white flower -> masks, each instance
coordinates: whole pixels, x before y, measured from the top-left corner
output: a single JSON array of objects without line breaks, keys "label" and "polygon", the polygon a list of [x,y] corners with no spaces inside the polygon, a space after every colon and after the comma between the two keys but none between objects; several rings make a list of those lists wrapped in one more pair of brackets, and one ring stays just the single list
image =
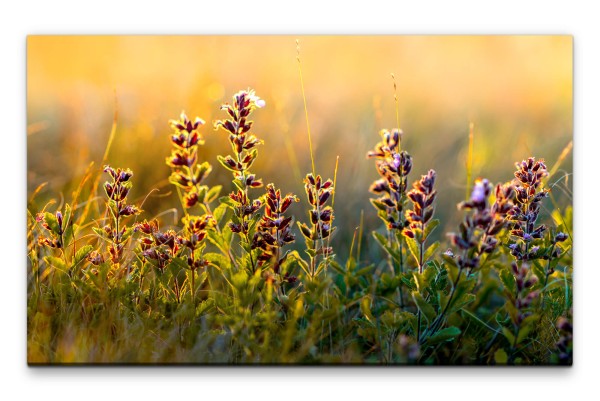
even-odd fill
[{"label": "white flower", "polygon": [[471,196],[471,201],[474,203],[479,204],[485,201],[486,197],[486,191],[489,183],[490,182],[486,179],[482,180],[476,180]]},{"label": "white flower", "polygon": [[262,108],[266,106],[266,102],[262,99],[254,94],[254,91],[250,91],[249,94],[249,98],[252,103],[258,108]]}]

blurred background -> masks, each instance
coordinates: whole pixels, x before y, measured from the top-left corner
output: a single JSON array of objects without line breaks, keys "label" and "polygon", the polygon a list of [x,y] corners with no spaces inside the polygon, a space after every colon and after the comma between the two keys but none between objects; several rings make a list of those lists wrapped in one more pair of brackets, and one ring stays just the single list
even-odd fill
[{"label": "blurred background", "polygon": [[[176,119],[183,109],[192,118],[199,116],[208,122],[203,130],[206,142],[200,157],[214,165],[207,183],[224,185],[223,195],[231,189],[231,175],[217,163],[216,156],[231,153],[225,133],[212,129],[212,121],[225,117],[218,107],[240,89],[253,88],[267,105],[254,113],[254,133],[265,142],[252,169],[265,183],[273,182],[285,192],[294,192],[302,198],[293,211],[297,219],[307,220],[302,178],[311,170],[307,131],[297,58],[296,38],[300,40],[300,53],[317,173],[333,179],[336,156],[340,156],[335,203],[337,234],[332,243],[344,261],[364,210],[364,248],[369,250],[369,259],[378,257],[369,232],[382,227],[369,201],[368,187],[378,176],[373,163],[365,155],[379,140],[379,129],[397,127],[392,72],[397,85],[399,124],[404,133],[403,148],[413,155],[414,166],[409,178],[412,183],[431,168],[437,171],[438,206],[435,213],[442,223],[436,235],[455,230],[460,217],[455,205],[465,198],[469,123],[474,123],[473,179],[482,175],[495,183],[512,180],[515,162],[530,156],[545,159],[550,170],[572,139],[573,110],[572,105],[572,36],[29,36],[27,43],[28,195],[44,182],[48,183],[35,198],[39,208],[52,198],[70,200],[92,160],[99,169],[111,130],[115,108],[118,112],[117,131],[107,162],[115,167],[128,167],[135,171],[131,199],[144,203],[144,219],[180,205],[176,194],[166,180],[171,170],[163,163],[171,151],[169,119]],[[571,203],[572,159],[570,153],[551,183],[557,182],[554,193],[559,203]],[[163,224],[174,224],[174,214],[162,214]]]}]

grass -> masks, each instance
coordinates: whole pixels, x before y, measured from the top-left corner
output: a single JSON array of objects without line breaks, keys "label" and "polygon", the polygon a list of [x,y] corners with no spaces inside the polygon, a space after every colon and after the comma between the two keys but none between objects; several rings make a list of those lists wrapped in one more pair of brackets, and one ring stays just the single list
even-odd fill
[{"label": "grass", "polygon": [[[280,155],[258,153],[264,141],[255,134],[251,116],[267,105],[251,89],[239,91],[221,109],[225,118],[214,122],[220,140],[228,142],[232,153],[201,160],[205,126],[203,119],[190,120],[185,113],[169,123],[172,130],[168,180],[178,193],[179,205],[165,205],[165,213],[177,206],[184,213],[172,226],[158,216],[149,216],[127,197],[137,178],[129,169],[105,166],[103,172],[90,167],[69,203],[50,202],[38,209],[34,199],[42,187],[33,193],[28,206],[28,364],[81,363],[362,364],[482,365],[513,364],[533,365],[572,364],[572,206],[548,202],[550,184],[570,148],[570,144],[549,173],[544,161],[531,158],[518,163],[515,176],[495,185],[485,178],[473,179],[473,128],[471,124],[467,167],[468,195],[458,208],[461,219],[457,229],[437,241],[428,241],[441,222],[434,218],[436,204],[445,200],[435,189],[436,171],[430,170],[410,186],[413,161],[398,129],[380,131],[381,140],[369,154],[380,177],[370,186],[372,209],[360,211],[360,226],[342,238],[353,238],[346,255],[337,254],[335,210],[346,207],[343,192],[336,196],[338,176],[346,173],[337,160],[333,180],[318,176],[314,160],[305,95],[304,102],[312,170],[304,177],[305,201],[260,177],[255,162],[259,157],[278,159]],[[363,214],[377,214],[382,224],[371,235],[385,257],[380,260],[365,252]],[[232,176],[231,186],[224,182],[211,186],[207,178],[216,166]],[[103,161],[107,161],[116,129],[116,114]],[[106,179],[102,201],[96,196],[102,174]],[[552,219],[544,221],[543,208],[552,208]],[[221,194],[226,186],[234,189],[229,194]],[[294,214],[299,205],[305,211]]]}]

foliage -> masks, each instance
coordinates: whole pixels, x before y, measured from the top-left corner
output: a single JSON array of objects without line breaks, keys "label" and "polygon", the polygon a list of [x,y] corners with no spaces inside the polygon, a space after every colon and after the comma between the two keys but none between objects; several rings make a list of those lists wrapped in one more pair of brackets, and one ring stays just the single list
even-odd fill
[{"label": "foliage", "polygon": [[[441,200],[434,188],[436,172],[430,169],[407,192],[413,157],[401,147],[402,131],[381,131],[381,141],[370,154],[381,177],[369,188],[378,198],[370,200],[385,229],[371,233],[387,260],[363,260],[351,250],[345,257],[335,254],[334,201],[336,182],[311,172],[304,179],[308,220],[294,222],[291,205],[301,200],[294,194],[283,194],[273,182],[265,185],[251,172],[261,141],[254,133],[250,114],[266,105],[252,90],[236,92],[232,103],[221,106],[229,117],[213,124],[227,135],[233,154],[215,158],[233,177],[233,192],[219,198],[221,186],[209,187],[205,180],[213,167],[210,161],[199,161],[199,147],[204,144],[201,119],[189,120],[185,113],[171,123],[173,148],[165,163],[171,168],[170,182],[176,188],[184,215],[178,225],[161,229],[159,216],[136,222],[143,210],[126,200],[134,178],[130,169],[103,168],[110,178],[104,185],[106,197],[105,211],[92,216],[76,205],[85,180],[71,202],[52,212],[29,209],[28,363],[216,363],[239,364],[297,363],[442,364],[572,364],[572,207],[555,208],[548,223],[538,224],[549,190],[544,180],[548,174],[544,162],[531,158],[518,164],[514,180],[494,186],[486,179],[476,179],[469,199],[458,206],[463,216],[456,233],[449,233],[448,251],[440,252],[441,243],[427,241],[440,222],[434,216],[435,202]],[[305,240],[303,253],[296,249],[296,228]]]}]

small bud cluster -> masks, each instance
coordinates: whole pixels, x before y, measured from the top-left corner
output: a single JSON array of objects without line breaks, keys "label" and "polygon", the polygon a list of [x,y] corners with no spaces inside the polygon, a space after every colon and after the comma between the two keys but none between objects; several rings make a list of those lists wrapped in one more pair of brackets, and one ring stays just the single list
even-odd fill
[{"label": "small bud cluster", "polygon": [[[306,193],[308,201],[312,208],[308,211],[311,223],[311,229],[304,223],[299,224],[302,233],[308,241],[312,241],[315,245],[318,240],[323,240],[329,237],[335,228],[332,227],[333,217],[333,208],[326,203],[331,199],[334,190],[333,181],[329,179],[323,182],[321,175],[315,176],[309,172],[304,180]],[[316,253],[326,256],[330,255],[332,251],[331,247],[324,246],[323,244],[317,244],[318,248],[315,249]]]},{"label": "small bud cluster", "polygon": [[112,242],[108,248],[112,263],[116,264],[120,262],[123,252],[125,236],[128,231],[126,225],[121,222],[122,218],[127,217],[141,213],[141,210],[136,206],[127,204],[127,197],[130,191],[132,185],[131,180],[133,174],[130,169],[113,168],[107,165],[103,170],[110,175],[111,181],[105,182],[104,187],[106,193],[109,199],[108,207],[113,217],[113,226],[108,225],[103,228],[107,236]]},{"label": "small bud cluster", "polygon": [[396,229],[400,230],[404,228],[404,219],[403,213],[405,194],[407,187],[407,177],[412,168],[412,157],[405,151],[399,151],[400,143],[402,132],[398,130],[394,130],[390,133],[387,129],[380,132],[383,140],[377,144],[374,150],[368,152],[367,157],[376,159],[376,167],[379,174],[382,178],[375,181],[371,186],[369,190],[380,197],[370,201],[380,212],[381,217],[385,220],[387,227],[391,230]]},{"label": "small bud cluster", "polygon": [[257,97],[251,89],[247,91],[240,91],[233,96],[233,105],[226,104],[222,105],[221,110],[225,110],[229,114],[230,118],[225,120],[217,120],[214,124],[215,129],[221,128],[229,134],[229,140],[235,156],[229,155],[225,157],[219,156],[220,163],[226,168],[233,172],[236,184],[242,189],[262,187],[262,180],[256,178],[254,174],[250,174],[248,170],[254,162],[258,153],[257,146],[262,143],[255,135],[249,133],[253,123],[254,122],[247,119],[255,109],[264,106],[264,101]]},{"label": "small bud cluster", "polygon": [[159,229],[158,221],[154,219],[149,222],[145,221],[136,225],[134,230],[141,232],[142,236],[139,240],[142,256],[153,264],[162,272],[172,259],[176,255],[180,249],[181,238],[172,230],[168,230],[162,233]]},{"label": "small bud cluster", "polygon": [[421,179],[413,184],[413,189],[406,194],[413,204],[413,210],[406,210],[406,221],[408,224],[402,233],[409,238],[416,238],[419,242],[421,241],[425,226],[431,219],[434,213],[434,203],[437,193],[434,189],[436,174],[435,170],[431,170],[425,175],[421,176]]},{"label": "small bud cluster", "polygon": [[188,210],[198,203],[204,203],[208,191],[208,187],[202,184],[205,179],[210,173],[212,168],[208,162],[198,163],[198,147],[205,143],[199,131],[200,127],[206,123],[201,119],[197,117],[193,123],[182,111],[179,120],[172,120],[168,123],[174,131],[171,137],[171,141],[174,147],[171,154],[166,160],[166,164],[172,168],[172,173],[169,178],[170,182],[183,190],[183,203]]},{"label": "small bud cluster", "polygon": [[261,249],[262,251],[258,258],[259,268],[273,260],[273,273],[279,274],[280,267],[287,255],[281,256],[281,249],[287,244],[294,242],[295,238],[291,231],[293,217],[286,217],[284,214],[293,202],[298,202],[299,200],[294,194],[288,194],[282,197],[279,189],[276,190],[273,184],[268,184],[266,188],[267,191],[264,214],[258,224],[257,231],[254,235],[252,243],[252,249]]},{"label": "small bud cluster", "polygon": [[475,183],[469,201],[463,202],[458,205],[459,209],[472,212],[465,216],[459,227],[459,233],[450,233],[451,243],[463,251],[463,255],[458,255],[457,262],[461,269],[466,268],[471,272],[479,267],[480,259],[484,253],[491,253],[498,247],[499,242],[496,236],[505,226],[507,222],[506,216],[513,206],[511,201],[514,196],[514,188],[509,184],[495,186],[495,202],[490,206],[488,200],[493,187],[487,179],[478,179]]},{"label": "small bud cluster", "polygon": [[58,211],[54,214],[41,212],[36,215],[36,221],[41,224],[44,229],[49,233],[49,237],[43,236],[38,237],[38,245],[49,248],[56,248],[61,249],[64,247],[63,240],[63,236],[65,229],[65,223],[61,212]]},{"label": "small bud cluster", "polygon": [[232,232],[247,235],[249,230],[249,218],[255,214],[263,205],[262,201],[258,199],[251,201],[248,196],[244,191],[238,190],[239,191],[230,193],[229,196],[235,206],[234,211],[237,218],[238,216],[237,222],[229,222],[228,224]]},{"label": "small bud cluster", "polygon": [[184,220],[184,231],[185,235],[180,239],[180,244],[188,250],[187,260],[188,268],[193,272],[200,268],[204,268],[208,266],[208,261],[204,260],[202,256],[202,252],[205,246],[205,239],[208,234],[208,230],[214,229],[216,222],[213,216],[209,214],[207,214],[200,216],[187,216]]},{"label": "small bud cluster", "polygon": [[541,201],[548,196],[549,189],[540,188],[543,178],[549,174],[543,160],[535,161],[535,158],[531,157],[528,159],[516,164],[517,170],[515,173],[515,205],[508,213],[511,223],[511,235],[516,241],[509,246],[512,255],[518,260],[532,260],[541,257],[540,247],[534,245],[535,240],[543,237],[547,227],[543,224],[536,227],[536,223],[541,206]]},{"label": "small bud cluster", "polygon": [[105,262],[104,256],[99,252],[97,250],[93,250],[87,257],[87,259],[92,265],[96,266],[100,265]]},{"label": "small bud cluster", "polygon": [[204,247],[204,240],[207,235],[207,230],[211,228],[216,224],[212,215],[205,215],[201,216],[187,216],[183,219],[185,236],[178,235],[174,230],[160,231],[157,220],[153,220],[149,222],[145,221],[136,225],[135,230],[141,232],[142,236],[139,241],[143,256],[146,260],[150,261],[162,272],[172,259],[177,256],[187,256],[187,260],[188,268],[193,271],[201,267],[206,267],[208,263],[199,257],[197,250],[201,251]]}]

